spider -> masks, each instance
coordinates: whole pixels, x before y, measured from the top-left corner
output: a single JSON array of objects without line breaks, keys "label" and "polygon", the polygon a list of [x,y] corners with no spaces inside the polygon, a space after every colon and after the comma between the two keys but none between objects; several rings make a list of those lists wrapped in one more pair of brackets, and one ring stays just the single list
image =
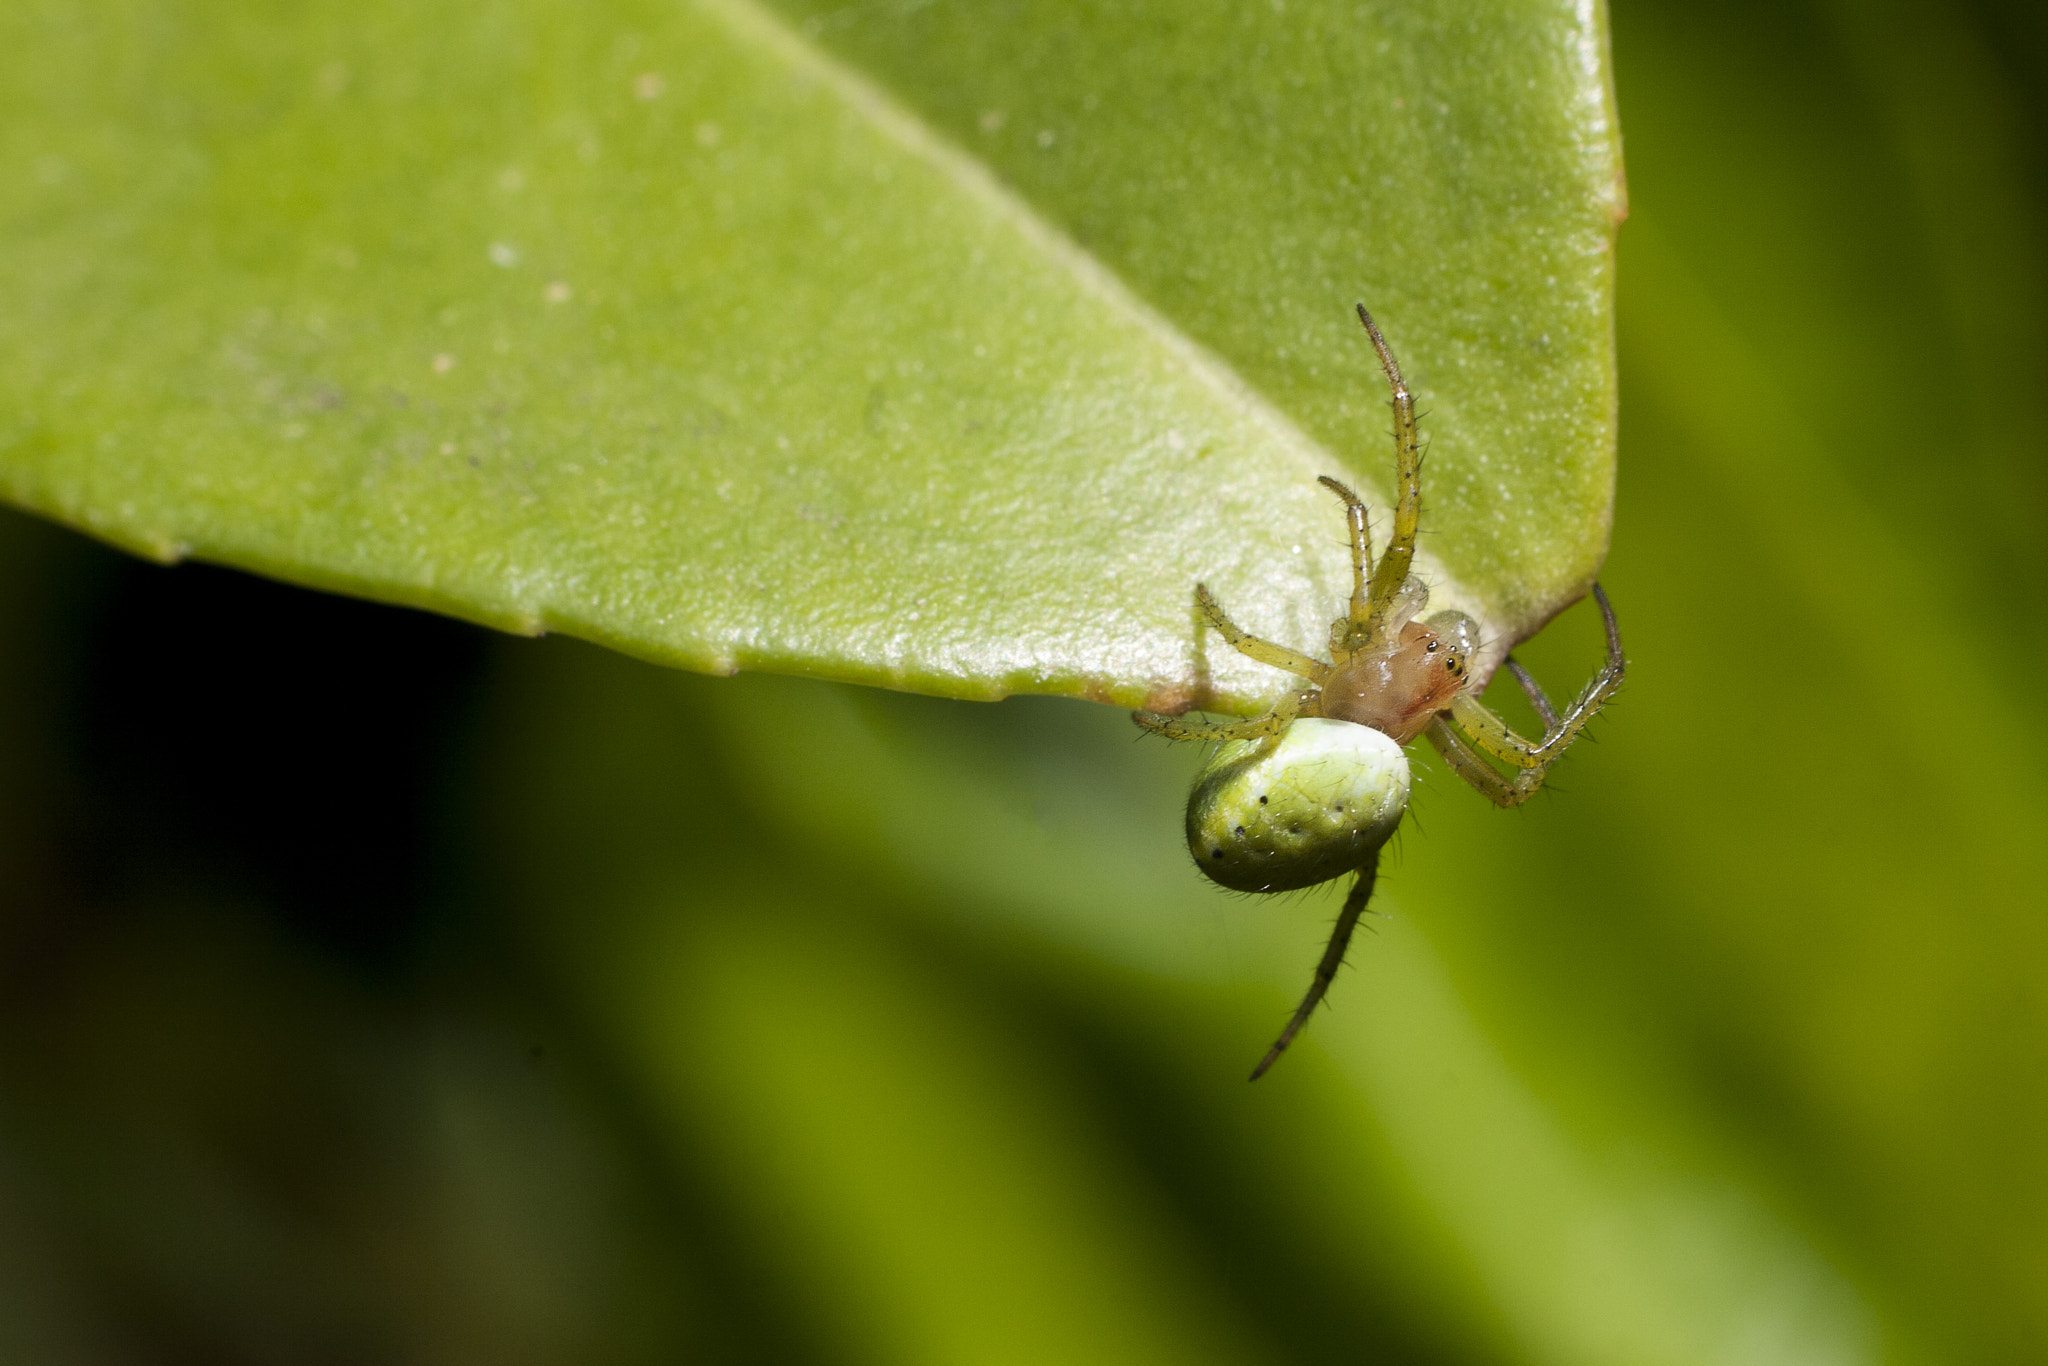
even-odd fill
[{"label": "spider", "polygon": [[1547,770],[1620,686],[1626,669],[1615,614],[1598,583],[1591,589],[1605,626],[1607,654],[1603,667],[1562,712],[1512,654],[1504,662],[1545,727],[1540,740],[1525,740],[1471,694],[1470,660],[1479,644],[1477,622],[1460,611],[1444,611],[1419,621],[1429,590],[1411,571],[1419,516],[1421,454],[1412,395],[1379,328],[1362,304],[1356,308],[1391,388],[1399,494],[1390,541],[1375,564],[1365,504],[1347,485],[1326,475],[1319,480],[1345,504],[1354,574],[1350,602],[1330,628],[1330,663],[1239,629],[1203,584],[1194,590],[1202,613],[1233,649],[1306,680],[1260,718],[1230,722],[1193,721],[1140,711],[1132,714],[1139,726],[1172,739],[1222,742],[1194,780],[1185,820],[1190,851],[1203,872],[1226,889],[1278,893],[1356,874],[1306,995],[1250,1077],[1261,1077],[1290,1045],[1329,990],[1374,887],[1379,853],[1405,812],[1411,784],[1404,746],[1425,734],[1453,771],[1502,808],[1517,806],[1539,790]]}]

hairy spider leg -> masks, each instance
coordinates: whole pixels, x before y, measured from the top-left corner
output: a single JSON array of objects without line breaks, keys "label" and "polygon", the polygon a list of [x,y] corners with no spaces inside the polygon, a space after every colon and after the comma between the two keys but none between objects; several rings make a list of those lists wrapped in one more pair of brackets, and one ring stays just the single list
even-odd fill
[{"label": "hairy spider leg", "polygon": [[1398,497],[1393,527],[1385,553],[1373,570],[1363,632],[1368,642],[1381,644],[1395,598],[1408,577],[1412,565],[1419,516],[1421,453],[1413,398],[1386,341],[1362,302],[1356,308],[1391,388],[1397,465]]},{"label": "hairy spider leg", "polygon": [[1139,711],[1133,713],[1133,719],[1140,727],[1174,740],[1213,741],[1222,742],[1276,736],[1302,712],[1307,700],[1304,692],[1294,692],[1283,697],[1267,715],[1255,719],[1225,722],[1200,721]]},{"label": "hairy spider leg", "polygon": [[1451,716],[1470,741],[1485,752],[1517,768],[1540,767],[1563,750],[1620,685],[1625,667],[1618,630],[1610,604],[1597,584],[1593,591],[1607,627],[1608,657],[1602,669],[1556,721],[1547,721],[1544,739],[1533,743],[1520,737],[1495,714],[1471,697],[1461,695],[1452,703]]},{"label": "hairy spider leg", "polygon": [[1513,782],[1502,776],[1481,758],[1451,725],[1446,714],[1439,714],[1430,721],[1423,732],[1454,773],[1501,808],[1518,806],[1537,790],[1535,783],[1522,790],[1522,779],[1532,772],[1540,777],[1542,770],[1521,770]]},{"label": "hairy spider leg", "polygon": [[[1559,717],[1546,716],[1546,734],[1540,743],[1525,741],[1488,709],[1463,695],[1455,700],[1449,713],[1435,716],[1425,732],[1453,770],[1496,804],[1506,807],[1519,805],[1541,787],[1547,767],[1556,760],[1618,689],[1626,673],[1617,620],[1603,590],[1596,584],[1592,591],[1605,623],[1608,651],[1604,666]],[[1512,779],[1500,774],[1482,757],[1482,751],[1517,769]],[[1541,689],[1531,695],[1533,703]]]},{"label": "hairy spider leg", "polygon": [[1351,553],[1354,570],[1352,595],[1347,616],[1332,626],[1332,650],[1336,664],[1343,665],[1354,651],[1351,637],[1355,633],[1361,635],[1369,615],[1369,580],[1373,570],[1373,558],[1367,506],[1350,487],[1330,476],[1320,476],[1319,482],[1339,497],[1346,506]]},{"label": "hairy spider leg", "polygon": [[1197,583],[1196,591],[1198,603],[1210,622],[1233,648],[1251,658],[1305,678],[1318,685],[1322,684],[1332,672],[1331,667],[1308,655],[1243,631],[1233,623],[1204,585]]},{"label": "hairy spider leg", "polygon": [[1315,1009],[1322,1001],[1341,966],[1357,923],[1369,902],[1376,879],[1378,853],[1376,849],[1369,861],[1359,869],[1357,879],[1343,906],[1308,991],[1278,1038],[1249,1076],[1255,1082],[1270,1069],[1299,1033]]},{"label": "hairy spider leg", "polygon": [[[1276,735],[1308,706],[1309,695],[1300,689],[1284,697],[1265,717],[1232,722],[1191,721],[1142,711],[1133,712],[1133,719],[1143,728],[1176,740],[1226,741]],[[1319,686],[1330,675],[1332,668],[1310,656],[1243,631],[1234,624],[1206,588],[1198,582],[1196,589],[1197,602],[1210,622],[1233,648],[1257,661],[1291,672]]]}]

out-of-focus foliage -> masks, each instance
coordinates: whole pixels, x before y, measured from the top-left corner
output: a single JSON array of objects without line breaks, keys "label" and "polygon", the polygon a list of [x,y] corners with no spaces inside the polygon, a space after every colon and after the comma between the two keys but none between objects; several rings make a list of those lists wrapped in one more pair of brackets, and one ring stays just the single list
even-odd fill
[{"label": "out-of-focus foliage", "polygon": [[1378,309],[1443,439],[1431,476],[1443,524],[1422,551],[1434,592],[1488,627],[1485,665],[1584,593],[1606,547],[1614,484],[1613,244],[1621,171],[1600,10],[1565,0],[1475,0],[1453,12],[1412,0],[1205,7],[1150,0],[1067,6],[759,6],[752,1],[424,4],[411,0],[30,0],[0,17],[0,495],[152,556],[197,556],[531,632],[557,630],[693,669],[797,672],[986,699],[1026,690],[1179,708],[1196,699],[1243,707],[1272,693],[1272,673],[1196,641],[1189,584],[1205,578],[1268,629],[1318,639],[1347,565],[1318,475],[1390,494],[1383,389],[1350,305]]},{"label": "out-of-focus foliage", "polygon": [[[28,1361],[805,1361],[2012,1362],[2048,1357],[2048,799],[2041,796],[2048,421],[2048,28],[2023,8],[1659,4],[1614,14],[1636,217],[1622,238],[1622,482],[1608,584],[1631,646],[1631,686],[1543,800],[1503,814],[1429,767],[1376,924],[1302,1045],[1257,1087],[1240,1080],[1299,990],[1333,905],[1219,896],[1184,865],[1175,832],[1192,753],[1135,739],[1112,710],[1042,698],[979,707],[770,678],[680,677],[564,641],[520,642],[201,570],[137,566],[22,520],[0,538],[0,965],[0,1356]],[[1582,611],[1522,651],[1554,688],[1573,688],[1598,654]]]}]

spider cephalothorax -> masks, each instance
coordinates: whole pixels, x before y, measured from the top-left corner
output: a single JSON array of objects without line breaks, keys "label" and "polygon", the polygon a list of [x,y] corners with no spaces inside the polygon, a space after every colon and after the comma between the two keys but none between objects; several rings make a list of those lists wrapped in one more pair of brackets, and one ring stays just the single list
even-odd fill
[{"label": "spider cephalothorax", "polygon": [[1405,812],[1410,780],[1403,746],[1425,733],[1452,769],[1500,806],[1517,806],[1541,786],[1545,772],[1619,686],[1625,669],[1615,616],[1598,584],[1591,589],[1606,625],[1607,660],[1598,674],[1562,713],[1511,655],[1505,663],[1545,726],[1541,740],[1523,739],[1468,692],[1478,624],[1456,610],[1417,619],[1429,600],[1427,587],[1411,573],[1420,504],[1420,451],[1412,396],[1380,331],[1362,305],[1357,310],[1392,389],[1399,496],[1386,553],[1375,564],[1364,502],[1333,477],[1321,479],[1346,505],[1354,572],[1349,608],[1331,625],[1330,663],[1238,629],[1203,585],[1195,591],[1204,615],[1234,649],[1306,680],[1263,717],[1237,722],[1197,722],[1138,711],[1139,725],[1172,738],[1223,742],[1196,778],[1186,815],[1190,851],[1208,877],[1236,891],[1269,892],[1299,889],[1354,872],[1358,874],[1306,997],[1252,1076],[1258,1078],[1288,1046],[1326,992],[1373,889],[1379,852]]}]

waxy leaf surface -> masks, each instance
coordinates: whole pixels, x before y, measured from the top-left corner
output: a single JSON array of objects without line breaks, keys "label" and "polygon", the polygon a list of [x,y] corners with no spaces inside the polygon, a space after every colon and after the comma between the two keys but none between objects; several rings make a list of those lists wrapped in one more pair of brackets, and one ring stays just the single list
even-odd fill
[{"label": "waxy leaf surface", "polygon": [[1164,705],[1250,706],[1281,683],[1199,627],[1190,590],[1202,579],[1250,629],[1317,648],[1345,585],[1340,516],[1315,476],[1349,477],[1383,510],[1390,494],[1385,388],[1350,310],[1361,299],[1378,313],[1428,415],[1424,565],[1439,600],[1477,613],[1497,655],[1583,593],[1605,552],[1613,479],[1612,240],[1622,203],[1600,10],[1580,3],[1173,6],[606,4],[31,0],[0,22],[0,493],[146,555],[200,558],[526,631],[564,631],[689,669],[795,671],[975,698],[1032,690]]}]

